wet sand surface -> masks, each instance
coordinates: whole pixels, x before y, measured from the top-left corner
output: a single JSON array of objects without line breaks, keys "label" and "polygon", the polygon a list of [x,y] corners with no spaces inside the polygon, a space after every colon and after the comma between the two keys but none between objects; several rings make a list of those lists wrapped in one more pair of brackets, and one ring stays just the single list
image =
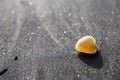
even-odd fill
[{"label": "wet sand surface", "polygon": [[[120,20],[120,0],[0,0],[0,80],[119,80],[120,78]],[[74,48],[76,43],[78,39],[86,35],[92,35],[96,39],[99,49],[99,54],[95,56],[89,56],[85,57],[77,53]]]}]

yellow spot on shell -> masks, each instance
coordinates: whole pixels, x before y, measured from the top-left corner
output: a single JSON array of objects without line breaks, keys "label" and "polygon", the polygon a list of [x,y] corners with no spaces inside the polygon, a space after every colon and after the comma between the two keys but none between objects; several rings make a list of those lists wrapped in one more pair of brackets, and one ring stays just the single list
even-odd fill
[{"label": "yellow spot on shell", "polygon": [[81,52],[88,54],[95,54],[97,52],[98,48],[97,47],[96,40],[91,36],[84,36],[86,37],[81,37],[83,38],[79,39],[75,46],[76,51]]}]

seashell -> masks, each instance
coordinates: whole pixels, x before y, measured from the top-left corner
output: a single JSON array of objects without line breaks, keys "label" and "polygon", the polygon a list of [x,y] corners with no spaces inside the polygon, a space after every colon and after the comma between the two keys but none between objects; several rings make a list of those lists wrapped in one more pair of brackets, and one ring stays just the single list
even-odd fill
[{"label": "seashell", "polygon": [[88,54],[95,54],[97,52],[98,48],[97,49],[96,39],[95,41],[94,37],[90,36],[86,36],[84,37],[83,37],[77,41],[76,45],[75,46],[76,51]]}]

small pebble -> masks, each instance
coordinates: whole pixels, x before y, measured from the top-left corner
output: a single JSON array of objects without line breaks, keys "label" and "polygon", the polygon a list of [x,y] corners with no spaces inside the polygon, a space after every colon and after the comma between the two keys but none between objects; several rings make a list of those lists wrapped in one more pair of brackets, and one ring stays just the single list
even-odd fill
[{"label": "small pebble", "polygon": [[96,39],[95,41],[94,37],[90,36],[86,36],[84,37],[83,37],[77,41],[76,45],[75,46],[76,51],[88,54],[95,54],[97,52],[98,48],[97,49]]},{"label": "small pebble", "polygon": [[40,29],[40,26],[37,26],[38,29]]},{"label": "small pebble", "polygon": [[16,60],[14,61],[18,60],[18,56],[15,56],[14,60]]},{"label": "small pebble", "polygon": [[8,71],[8,68],[6,68],[0,71],[0,76],[4,74],[4,73]]},{"label": "small pebble", "polygon": [[64,34],[68,33],[66,32],[68,31],[64,31]]}]

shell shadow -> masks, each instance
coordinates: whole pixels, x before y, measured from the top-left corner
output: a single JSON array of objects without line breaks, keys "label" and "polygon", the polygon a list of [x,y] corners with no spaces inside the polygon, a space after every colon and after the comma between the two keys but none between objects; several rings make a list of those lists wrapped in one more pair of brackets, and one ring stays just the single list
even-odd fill
[{"label": "shell shadow", "polygon": [[103,60],[101,55],[100,52],[96,52],[96,54],[90,55],[82,53],[79,53],[78,56],[83,62],[89,66],[93,67],[91,68],[101,69],[103,66]]}]

